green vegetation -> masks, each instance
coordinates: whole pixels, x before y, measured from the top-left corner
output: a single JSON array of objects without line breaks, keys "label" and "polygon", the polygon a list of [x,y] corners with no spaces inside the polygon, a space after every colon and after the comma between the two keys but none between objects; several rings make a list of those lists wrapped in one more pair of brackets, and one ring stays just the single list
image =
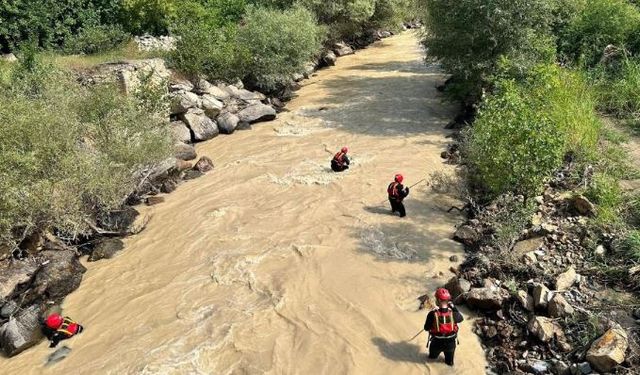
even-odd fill
[{"label": "green vegetation", "polygon": [[3,74],[0,95],[3,105],[0,109],[0,242],[14,243],[33,231],[54,228],[66,236],[73,237],[87,230],[86,220],[94,217],[99,212],[119,207],[136,184],[134,172],[158,162],[170,155],[170,143],[164,122],[146,111],[139,101],[121,95],[114,87],[104,86],[89,90],[77,84],[68,73],[39,62],[33,56],[24,59],[22,64]]}]

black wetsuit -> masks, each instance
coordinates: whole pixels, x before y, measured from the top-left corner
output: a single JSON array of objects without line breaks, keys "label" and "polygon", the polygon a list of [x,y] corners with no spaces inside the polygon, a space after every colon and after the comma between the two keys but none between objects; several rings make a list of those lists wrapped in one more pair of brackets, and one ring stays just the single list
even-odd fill
[{"label": "black wetsuit", "polygon": [[[392,182],[388,188],[388,196],[392,211],[392,213],[398,212],[401,218],[406,216],[406,211],[404,206],[403,201],[409,194],[409,187],[405,188],[401,183]],[[394,190],[394,184],[396,185]]]},{"label": "black wetsuit", "polygon": [[339,153],[335,155],[333,159],[331,161],[331,169],[335,172],[340,172],[349,169],[350,161],[347,155],[341,152],[339,152]]},{"label": "black wetsuit", "polygon": [[[440,353],[444,353],[445,359],[445,363],[450,366],[454,366],[454,356],[456,347],[457,333],[441,337],[430,334],[430,341],[428,345],[429,349],[429,358],[434,359],[438,357]],[[434,326],[436,317],[435,310],[428,313],[424,326],[425,331],[430,332]],[[462,315],[454,305],[450,305],[452,312],[453,318],[456,324],[461,323],[464,319]],[[448,311],[448,308],[440,308],[439,310],[444,313]]]}]

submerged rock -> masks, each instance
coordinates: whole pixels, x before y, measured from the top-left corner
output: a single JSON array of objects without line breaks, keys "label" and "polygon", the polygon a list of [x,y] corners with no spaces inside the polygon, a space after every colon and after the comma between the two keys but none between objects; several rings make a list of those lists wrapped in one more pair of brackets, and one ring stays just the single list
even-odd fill
[{"label": "submerged rock", "polygon": [[96,245],[88,259],[91,262],[100,260],[105,259],[109,259],[113,257],[116,253],[120,251],[124,248],[124,244],[122,240],[115,238],[107,239],[102,241]]},{"label": "submerged rock", "polygon": [[196,164],[193,169],[200,172],[205,173],[210,171],[213,170],[214,166],[213,162],[210,158],[206,156],[202,156],[198,161]]},{"label": "submerged rock", "polygon": [[34,305],[26,309],[22,310],[17,314],[12,317],[9,321],[0,327],[0,346],[7,356],[12,357],[29,348],[35,345],[44,337],[41,328],[41,311],[39,307]]},{"label": "submerged rock", "polygon": [[276,118],[276,112],[274,108],[268,105],[262,104],[260,103],[249,106],[238,113],[238,117],[241,122],[254,123],[264,121],[270,121]]}]

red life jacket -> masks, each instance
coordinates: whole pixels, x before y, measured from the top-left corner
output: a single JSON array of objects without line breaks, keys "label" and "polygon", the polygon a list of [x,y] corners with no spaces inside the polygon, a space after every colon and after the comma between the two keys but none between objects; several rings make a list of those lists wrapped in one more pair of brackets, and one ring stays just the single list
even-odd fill
[{"label": "red life jacket", "polygon": [[397,182],[392,182],[388,187],[387,192],[388,190],[388,194],[390,197],[399,198],[400,198],[400,195],[398,191],[398,187],[399,183]]},{"label": "red life jacket", "polygon": [[435,317],[433,326],[430,330],[430,334],[435,337],[448,337],[455,336],[457,333],[459,328],[454,318],[452,309],[448,308],[446,312],[443,312],[439,309],[433,310]]},{"label": "red life jacket", "polygon": [[344,158],[345,154],[343,152],[339,152],[334,156],[333,160],[340,166],[344,166]]},{"label": "red life jacket", "polygon": [[79,324],[67,317],[65,317],[61,326],[56,331],[64,334],[68,337],[71,337],[78,333],[79,329]]}]

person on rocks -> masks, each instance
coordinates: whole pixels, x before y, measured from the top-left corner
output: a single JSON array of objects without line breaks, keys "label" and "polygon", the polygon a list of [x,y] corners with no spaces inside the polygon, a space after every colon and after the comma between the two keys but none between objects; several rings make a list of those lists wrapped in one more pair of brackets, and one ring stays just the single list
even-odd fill
[{"label": "person on rocks", "polygon": [[394,177],[394,182],[390,183],[387,190],[388,194],[388,198],[392,209],[392,213],[398,212],[401,218],[406,216],[406,211],[404,206],[403,201],[409,194],[409,188],[402,185],[403,179],[403,174],[396,174]]},{"label": "person on rocks", "polygon": [[454,366],[454,356],[456,347],[457,335],[459,327],[458,326],[464,319],[462,315],[451,301],[451,297],[449,291],[444,288],[438,288],[435,295],[437,307],[428,313],[423,329],[429,333],[429,338],[427,344],[429,351],[428,357],[431,359],[437,359],[441,353],[444,353],[445,363],[450,366]]},{"label": "person on rocks", "polygon": [[44,332],[49,341],[51,341],[50,347],[52,348],[58,345],[60,341],[68,339],[82,332],[83,328],[82,326],[68,317],[63,317],[59,314],[55,313],[47,317],[44,322]]},{"label": "person on rocks", "polygon": [[336,154],[331,161],[331,169],[335,172],[340,172],[349,169],[350,161],[347,155],[348,151],[348,147],[345,146]]}]

